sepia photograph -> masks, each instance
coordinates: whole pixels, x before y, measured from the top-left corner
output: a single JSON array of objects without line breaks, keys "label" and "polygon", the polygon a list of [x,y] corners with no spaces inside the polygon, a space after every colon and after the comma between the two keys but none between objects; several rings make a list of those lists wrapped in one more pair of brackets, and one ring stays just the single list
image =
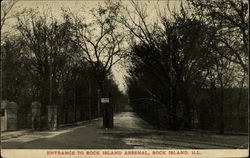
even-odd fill
[{"label": "sepia photograph", "polygon": [[88,157],[135,157],[139,158],[152,157],[249,157],[249,151],[249,40],[249,1],[243,0],[87,0],[1,0],[1,67],[0,76],[1,158],[33,158],[63,157],[67,158]]}]

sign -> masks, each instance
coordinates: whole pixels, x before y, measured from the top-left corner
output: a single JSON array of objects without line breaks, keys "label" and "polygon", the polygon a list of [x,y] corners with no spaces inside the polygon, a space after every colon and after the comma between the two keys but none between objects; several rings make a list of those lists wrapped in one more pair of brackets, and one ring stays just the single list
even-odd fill
[{"label": "sign", "polygon": [[101,98],[101,103],[109,103],[109,98]]}]

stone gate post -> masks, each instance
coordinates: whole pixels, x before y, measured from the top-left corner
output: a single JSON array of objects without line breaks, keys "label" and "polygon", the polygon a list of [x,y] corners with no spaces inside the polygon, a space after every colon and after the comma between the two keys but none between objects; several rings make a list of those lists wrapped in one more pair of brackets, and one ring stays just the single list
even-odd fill
[{"label": "stone gate post", "polygon": [[58,127],[58,106],[56,105],[49,105],[48,107],[47,105],[48,111],[48,126],[49,130],[56,130]]},{"label": "stone gate post", "polygon": [[1,131],[6,131],[7,129],[7,118],[6,109],[8,102],[9,101],[3,100],[1,103]]},{"label": "stone gate post", "polygon": [[17,128],[17,115],[18,107],[16,103],[15,102],[3,101],[1,104],[2,113],[3,113],[1,117],[1,131],[10,130],[17,130],[18,126]]},{"label": "stone gate post", "polygon": [[32,102],[31,108],[32,112],[32,128],[33,130],[37,130],[41,129],[41,103],[37,101],[33,102]]},{"label": "stone gate post", "polygon": [[6,107],[7,113],[7,130],[17,130],[18,126],[17,128],[17,117],[18,107],[16,103],[14,102],[9,102],[8,106]]}]

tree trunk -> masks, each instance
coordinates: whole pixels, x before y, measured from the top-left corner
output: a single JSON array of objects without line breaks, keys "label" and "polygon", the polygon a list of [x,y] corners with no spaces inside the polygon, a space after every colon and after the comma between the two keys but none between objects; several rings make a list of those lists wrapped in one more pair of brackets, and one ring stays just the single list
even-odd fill
[{"label": "tree trunk", "polygon": [[171,128],[174,130],[178,130],[179,128],[179,124],[177,118],[177,101],[176,90],[171,90],[173,91],[172,94],[172,123]]},{"label": "tree trunk", "polygon": [[77,122],[76,109],[76,84],[74,82],[74,122],[76,123]]},{"label": "tree trunk", "polygon": [[219,131],[220,134],[224,134],[224,89],[222,85],[221,90],[221,95],[219,109],[219,116],[220,120]]},{"label": "tree trunk", "polygon": [[88,86],[89,94],[89,119],[90,121],[92,117],[91,114],[91,105],[92,107],[91,103],[92,105],[91,101],[92,97],[91,98],[92,94],[92,90],[91,87],[92,89],[90,79],[89,81],[89,88]]},{"label": "tree trunk", "polygon": [[218,100],[220,100],[219,104],[220,102],[219,109],[219,119],[220,117],[219,126],[219,132],[220,134],[224,134],[224,91],[223,78],[223,74],[218,72],[219,81],[220,87],[220,99]]},{"label": "tree trunk", "polygon": [[184,129],[190,129],[191,127],[191,108],[190,101],[188,97],[189,96],[183,96],[184,98],[185,107],[184,110],[184,117],[185,115],[184,120]]}]

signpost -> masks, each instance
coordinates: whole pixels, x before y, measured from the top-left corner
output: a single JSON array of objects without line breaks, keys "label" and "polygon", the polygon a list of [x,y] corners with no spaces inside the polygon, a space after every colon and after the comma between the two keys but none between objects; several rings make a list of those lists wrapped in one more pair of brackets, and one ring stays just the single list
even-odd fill
[{"label": "signpost", "polygon": [[101,98],[101,103],[109,103],[109,98]]},{"label": "signpost", "polygon": [[104,97],[102,99],[101,97],[101,102],[103,109],[103,128],[113,128],[113,108],[111,103],[110,105],[110,98]]}]

